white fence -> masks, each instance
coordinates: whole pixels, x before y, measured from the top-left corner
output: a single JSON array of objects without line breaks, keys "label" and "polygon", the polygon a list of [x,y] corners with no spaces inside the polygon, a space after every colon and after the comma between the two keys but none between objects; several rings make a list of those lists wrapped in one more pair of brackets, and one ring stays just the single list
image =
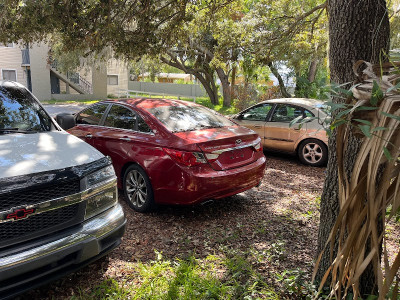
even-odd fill
[{"label": "white fence", "polygon": [[157,95],[165,97],[166,96],[173,96],[178,97],[179,100],[181,98],[179,97],[192,98],[193,98],[193,101],[196,102],[196,96],[191,96],[179,94],[167,93],[162,93],[138,91],[139,90],[120,90],[118,94],[118,97],[125,96],[125,94],[127,98],[129,98],[133,95],[132,94],[136,95],[140,94]]},{"label": "white fence", "polygon": [[138,93],[144,93],[152,95],[168,95],[182,97],[188,97],[193,98],[206,96],[206,92],[202,86],[197,84],[184,84],[162,83],[143,82],[133,81],[129,81],[128,86],[128,90],[137,92]]}]

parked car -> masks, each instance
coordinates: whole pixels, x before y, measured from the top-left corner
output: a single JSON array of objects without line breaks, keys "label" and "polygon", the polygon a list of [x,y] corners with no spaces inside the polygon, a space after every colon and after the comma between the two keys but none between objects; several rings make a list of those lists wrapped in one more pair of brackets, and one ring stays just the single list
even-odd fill
[{"label": "parked car", "polygon": [[261,182],[265,168],[266,160],[262,150],[261,139],[254,131],[236,124],[216,112],[197,104],[185,101],[161,99],[130,99],[128,100],[102,101],[91,106],[72,117],[67,115],[57,116],[61,123],[66,128],[76,124],[69,132],[87,142],[105,154],[111,157],[119,180],[118,185],[124,192],[129,205],[136,211],[143,212],[152,209],[155,204],[192,204],[211,199],[217,199],[236,194],[256,186]]},{"label": "parked car", "polygon": [[126,221],[122,208],[117,200],[116,176],[110,160],[94,148],[62,130],[43,108],[35,97],[22,85],[8,81],[0,81],[0,299],[11,298],[27,290],[54,280],[87,264],[104,255],[120,244]]},{"label": "parked car", "polygon": [[[268,100],[254,105],[231,117],[232,120],[240,125],[245,126],[257,132],[261,138],[264,149],[274,150],[296,154],[302,163],[314,166],[321,166],[326,165],[328,157],[328,138],[323,125],[328,117],[323,101],[313,99],[295,98],[284,98],[280,99]],[[292,126],[288,125],[297,118],[299,122]]]}]

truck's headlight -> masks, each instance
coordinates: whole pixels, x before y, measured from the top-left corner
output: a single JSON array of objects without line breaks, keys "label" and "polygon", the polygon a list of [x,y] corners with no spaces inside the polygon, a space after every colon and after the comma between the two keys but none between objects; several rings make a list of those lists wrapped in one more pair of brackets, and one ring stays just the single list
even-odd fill
[{"label": "truck's headlight", "polygon": [[109,179],[116,177],[114,169],[112,165],[110,165],[97,171],[91,174],[86,177],[86,187],[88,188],[92,188],[102,184]]},{"label": "truck's headlight", "polygon": [[114,205],[117,201],[117,194],[116,177],[113,166],[110,165],[93,173],[89,175],[84,178],[85,193],[86,193],[85,197],[87,201],[85,219],[90,218],[100,213]]}]

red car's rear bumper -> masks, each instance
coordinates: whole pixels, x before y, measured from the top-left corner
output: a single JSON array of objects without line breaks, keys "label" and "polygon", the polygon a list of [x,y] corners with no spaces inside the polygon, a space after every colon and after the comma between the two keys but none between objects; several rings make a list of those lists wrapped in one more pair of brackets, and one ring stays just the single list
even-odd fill
[{"label": "red car's rear bumper", "polygon": [[159,170],[157,178],[167,178],[162,185],[162,180],[157,180],[159,184],[153,188],[156,203],[164,204],[193,204],[202,202],[211,199],[216,199],[230,196],[249,189],[258,185],[262,179],[264,174],[266,162],[264,155],[261,155],[255,162],[241,167],[223,171],[215,171],[209,165],[198,168],[190,168],[176,165],[173,171],[170,169],[167,171]]}]

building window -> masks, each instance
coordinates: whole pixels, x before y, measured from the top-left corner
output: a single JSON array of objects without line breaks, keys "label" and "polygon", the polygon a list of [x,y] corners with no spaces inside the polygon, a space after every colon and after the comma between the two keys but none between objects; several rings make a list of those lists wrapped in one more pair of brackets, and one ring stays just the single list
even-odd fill
[{"label": "building window", "polygon": [[107,75],[107,84],[110,85],[118,85],[118,75]]},{"label": "building window", "polygon": [[0,48],[13,48],[14,46],[14,44],[12,43],[8,43],[6,44],[0,43]]},{"label": "building window", "polygon": [[16,81],[17,79],[17,77],[16,70],[4,70],[3,68],[2,73],[2,78],[3,80],[7,80]]}]

